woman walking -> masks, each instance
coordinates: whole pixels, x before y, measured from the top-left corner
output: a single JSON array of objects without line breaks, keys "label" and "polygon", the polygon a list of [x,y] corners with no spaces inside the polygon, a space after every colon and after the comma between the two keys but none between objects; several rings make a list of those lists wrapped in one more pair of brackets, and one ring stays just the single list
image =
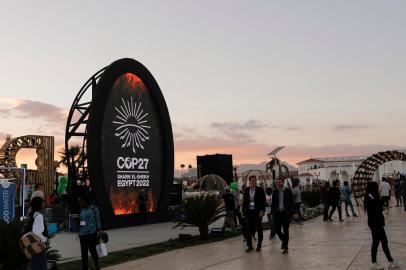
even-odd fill
[{"label": "woman walking", "polygon": [[96,270],[100,270],[99,262],[99,258],[96,249],[96,247],[101,230],[101,226],[99,210],[96,206],[92,205],[89,195],[82,195],[79,199],[79,203],[81,207],[80,214],[80,222],[79,237],[81,249],[82,267],[83,270],[88,270],[88,251],[90,251]]},{"label": "woman walking", "polygon": [[384,227],[385,225],[385,221],[383,213],[383,202],[379,196],[379,188],[377,182],[368,182],[367,187],[366,193],[364,199],[364,208],[367,213],[368,219],[368,225],[371,230],[373,240],[371,249],[372,269],[378,269],[376,270],[385,269],[377,261],[377,250],[380,243],[382,243],[382,248],[389,262],[389,269],[393,269],[398,267],[399,265],[392,257],[388,245],[388,241]]},{"label": "woman walking", "polygon": [[[30,207],[28,215],[28,225],[27,230],[31,232],[40,238],[40,240],[48,246],[48,233],[47,229],[45,225],[44,218],[42,212],[44,205],[44,200],[40,197],[33,197],[30,202]],[[42,252],[34,255],[30,263],[30,270],[47,270],[47,249]]]}]

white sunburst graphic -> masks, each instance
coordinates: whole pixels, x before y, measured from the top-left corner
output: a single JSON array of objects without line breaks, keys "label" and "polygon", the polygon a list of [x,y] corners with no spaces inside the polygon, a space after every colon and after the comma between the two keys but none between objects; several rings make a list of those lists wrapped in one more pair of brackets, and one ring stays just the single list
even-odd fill
[{"label": "white sunburst graphic", "polygon": [[122,97],[122,104],[114,108],[118,113],[115,117],[117,118],[112,122],[118,125],[116,129],[116,133],[114,135],[122,140],[122,148],[129,147],[132,149],[133,153],[136,153],[136,149],[144,149],[144,142],[150,140],[148,129],[152,128],[148,124],[148,113],[144,112],[142,108],[142,103],[133,102],[133,98],[131,97],[130,101],[125,102]]}]

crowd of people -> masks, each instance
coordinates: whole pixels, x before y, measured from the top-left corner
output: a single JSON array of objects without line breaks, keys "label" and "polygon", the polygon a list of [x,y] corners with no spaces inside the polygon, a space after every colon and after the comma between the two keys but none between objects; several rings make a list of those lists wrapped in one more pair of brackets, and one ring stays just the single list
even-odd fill
[{"label": "crowd of people", "polygon": [[[282,253],[287,255],[289,248],[289,228],[292,223],[303,224],[301,209],[301,188],[298,182],[293,182],[292,187],[286,186],[284,180],[277,180],[275,190],[271,187],[262,188],[257,186],[257,179],[254,175],[248,179],[248,185],[239,192],[226,187],[225,192],[221,194],[226,210],[226,216],[223,229],[229,228],[235,231],[239,222],[247,247],[246,252],[254,251],[254,241],[256,241],[256,252],[261,251],[263,239],[263,217],[266,215],[269,226],[269,239],[273,240],[277,234],[281,242]],[[385,230],[385,219],[382,211],[389,209],[389,203],[392,190],[396,198],[396,207],[403,207],[406,212],[405,200],[406,184],[406,177],[400,177],[390,184],[388,178],[383,178],[380,184],[376,182],[369,182],[366,189],[363,208],[368,218],[368,225],[371,231],[372,240],[371,253],[372,269],[384,269],[377,261],[377,250],[380,243],[389,262],[389,269],[399,268],[399,263],[391,255]],[[331,184],[327,181],[320,189],[320,199],[324,206],[323,215],[323,221],[333,221],[333,215],[337,209],[340,222],[344,221],[342,211],[342,204],[344,203],[346,217],[358,217],[351,199],[352,189],[348,181],[344,181],[341,188],[339,179]]]},{"label": "crowd of people", "polygon": [[250,252],[254,250],[253,240],[256,240],[256,251],[261,251],[263,239],[263,225],[262,221],[265,215],[268,221],[270,234],[269,235],[270,240],[278,236],[282,243],[281,249],[283,254],[287,254],[289,247],[289,226],[293,223],[303,224],[303,220],[301,212],[301,189],[298,182],[294,182],[291,188],[285,186],[285,181],[281,179],[276,182],[276,188],[266,187],[265,190],[261,187],[257,186],[257,180],[256,176],[250,176],[248,180],[248,185],[238,192],[238,190],[232,190],[227,186],[221,196],[224,201],[224,206],[226,212],[224,222],[223,229],[229,228],[234,231],[239,223],[241,227],[244,239],[247,244],[246,252]]},{"label": "crowd of people", "polygon": [[[292,223],[303,224],[301,209],[302,199],[302,191],[298,182],[294,180],[292,188],[281,179],[277,180],[275,188],[269,187],[263,188],[258,186],[256,176],[249,176],[248,185],[241,190],[226,187],[220,198],[224,199],[225,216],[223,229],[228,228],[235,231],[240,224],[247,247],[246,252],[254,251],[254,242],[256,242],[255,251],[260,252],[264,238],[263,227],[263,219],[266,214],[269,227],[269,239],[273,240],[277,235],[281,242],[281,249],[283,254],[287,254],[289,250],[289,228]],[[377,261],[377,250],[380,243],[389,262],[389,268],[396,268],[400,265],[391,255],[385,230],[385,220],[383,210],[389,211],[391,194],[395,194],[396,202],[396,207],[403,207],[406,212],[406,177],[401,176],[391,181],[384,177],[380,184],[376,182],[369,182],[366,189],[363,208],[368,218],[368,225],[371,231],[372,240],[371,253],[372,269],[384,269]],[[93,204],[89,196],[85,194],[79,197],[80,213],[79,236],[82,258],[82,269],[88,269],[88,252],[90,252],[96,269],[100,269],[98,254],[96,248],[101,236],[101,226],[99,209]],[[324,205],[323,221],[333,221],[332,217],[337,209],[340,223],[343,221],[342,210],[342,202],[345,206],[345,213],[347,217],[359,217],[356,213],[351,199],[352,191],[348,181],[344,181],[343,187],[338,180],[333,182],[331,187],[328,181],[320,188],[320,194],[321,200]],[[26,232],[33,232],[44,244],[49,245],[49,237],[43,213],[44,201],[44,193],[37,191],[32,194],[28,216]],[[47,256],[45,251],[34,255],[30,263],[31,270],[47,270]]]},{"label": "crowd of people", "polygon": [[323,217],[323,221],[333,221],[332,217],[335,211],[337,210],[339,217],[339,221],[342,222],[344,221],[342,214],[342,204],[344,201],[346,216],[350,217],[348,210],[350,206],[352,216],[357,218],[357,214],[355,212],[351,198],[352,191],[348,181],[344,181],[342,190],[340,190],[339,184],[340,184],[339,180],[334,180],[331,187],[329,182],[325,182],[323,186],[320,188],[321,200],[324,206]]}]

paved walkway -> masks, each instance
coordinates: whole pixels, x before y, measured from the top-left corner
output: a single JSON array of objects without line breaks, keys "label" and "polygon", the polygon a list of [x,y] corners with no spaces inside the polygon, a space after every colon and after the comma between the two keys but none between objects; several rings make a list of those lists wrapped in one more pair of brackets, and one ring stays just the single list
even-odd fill
[{"label": "paved walkway", "polygon": [[[358,218],[348,218],[342,224],[337,221],[330,223],[324,223],[320,217],[307,222],[303,225],[297,225],[291,226],[291,239],[289,255],[281,255],[280,240],[265,240],[261,253],[253,252],[248,254],[244,253],[245,246],[240,237],[205,245],[181,249],[133,261],[104,269],[109,270],[128,270],[132,269],[145,270],[165,269],[170,270],[211,270],[282,269],[366,269],[370,268],[370,250],[371,238],[369,229],[366,224],[365,215]],[[390,243],[392,254],[401,264],[405,264],[401,269],[406,269],[406,215],[400,208],[392,208],[390,214],[386,216],[387,224],[386,228]],[[385,267],[387,263],[380,247],[378,253],[378,259]]]},{"label": "paved walkway", "polygon": [[[139,226],[116,229],[107,231],[109,236],[108,248],[111,252],[162,242],[172,239],[178,238],[180,233],[185,233],[195,235],[199,235],[198,228],[172,229],[175,224],[171,222],[163,223]],[[80,259],[80,245],[78,235],[71,233],[58,233],[51,241],[51,247],[58,250],[62,257],[62,261],[65,262],[73,260]],[[222,221],[215,223],[212,227],[221,227]]]}]

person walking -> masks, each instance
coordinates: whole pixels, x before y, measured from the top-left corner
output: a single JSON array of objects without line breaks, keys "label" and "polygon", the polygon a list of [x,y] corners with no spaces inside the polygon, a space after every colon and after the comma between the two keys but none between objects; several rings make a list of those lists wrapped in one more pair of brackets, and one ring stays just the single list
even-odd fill
[{"label": "person walking", "polygon": [[234,220],[235,227],[237,228],[238,224],[242,226],[242,222],[241,207],[240,194],[237,186],[237,189],[235,189],[231,187],[231,193],[234,197],[235,203]]},{"label": "person walking", "polygon": [[247,225],[247,230],[246,234],[247,238],[247,248],[246,252],[249,252],[253,250],[252,237],[256,227],[258,235],[258,238],[256,251],[261,251],[262,244],[263,238],[263,234],[262,219],[265,213],[265,209],[266,203],[265,193],[263,189],[257,186],[257,180],[256,176],[249,176],[249,187],[245,190],[244,194],[243,205],[243,212],[246,219]]},{"label": "person walking", "polygon": [[239,194],[240,204],[240,208],[239,210],[241,218],[241,226],[243,238],[243,241],[246,242],[247,240],[247,223],[246,218],[243,213],[244,213],[244,208],[243,210],[244,204],[244,199],[245,189],[243,185],[242,189]]},{"label": "person walking", "polygon": [[[282,242],[281,250],[283,250],[283,254],[288,254],[289,236],[289,225],[291,217],[294,202],[293,201],[293,195],[291,190],[284,187],[284,181],[281,179],[277,179],[277,189],[273,193],[272,197],[273,201],[272,206],[272,212],[274,220],[276,233]],[[283,227],[283,232],[281,231]]]},{"label": "person walking", "polygon": [[400,186],[400,196],[402,197],[403,203],[404,211],[406,211],[406,180],[404,177],[401,181]]},{"label": "person walking", "polygon": [[341,199],[341,193],[339,188],[338,187],[339,180],[335,180],[334,182],[333,180],[333,187],[330,188],[329,191],[328,195],[329,199],[329,205],[333,206],[328,217],[329,222],[330,221],[333,221],[332,216],[337,208],[339,216],[339,220],[340,222],[344,221],[342,218]]},{"label": "person walking", "polygon": [[234,219],[236,208],[234,195],[231,193],[230,188],[229,186],[226,186],[224,192],[221,197],[223,198],[226,214],[224,219],[223,230],[227,228],[231,228],[232,231],[235,231],[236,226],[234,222]]},{"label": "person walking", "polygon": [[366,191],[364,199],[364,209],[367,213],[368,225],[371,231],[372,237],[371,255],[372,265],[373,266],[370,268],[380,270],[385,268],[377,262],[377,250],[380,243],[382,243],[382,248],[389,262],[389,268],[391,269],[399,267],[399,264],[392,257],[388,245],[388,241],[384,227],[385,225],[385,219],[383,213],[383,204],[384,202],[380,199],[378,189],[378,184],[375,182],[368,182]]},{"label": "person walking", "polygon": [[400,179],[396,179],[395,182],[394,186],[394,190],[396,201],[396,207],[401,207],[403,206],[403,202],[401,194],[401,186]]},{"label": "person walking", "polygon": [[79,237],[81,250],[82,270],[88,270],[88,251],[89,251],[93,259],[96,270],[100,270],[99,259],[98,254],[96,250],[96,246],[98,242],[98,238],[101,233],[101,226],[99,210],[96,206],[91,203],[90,196],[86,194],[79,197],[80,211],[80,220]]},{"label": "person walking", "polygon": [[[47,226],[46,226],[43,213],[42,213],[44,205],[44,199],[39,196],[37,197],[33,197],[30,202],[30,208],[28,214],[28,222],[26,230],[27,232],[31,232],[41,239],[39,240],[49,247]],[[29,264],[31,270],[47,270],[47,250],[45,250],[39,254],[35,254]]]},{"label": "person walking", "polygon": [[389,211],[389,204],[391,187],[386,178],[384,177],[383,176],[382,181],[379,186],[379,190],[381,198],[384,203],[384,207]]},{"label": "person walking", "polygon": [[330,183],[327,181],[323,183],[325,184],[321,186],[320,191],[320,197],[322,202],[324,206],[323,215],[323,221],[328,221],[329,205],[328,194],[330,186]]},{"label": "person walking", "polygon": [[265,210],[268,220],[270,232],[269,240],[270,238],[270,240],[274,238],[276,233],[275,232],[275,228],[273,219],[272,214],[272,194],[273,190],[272,187],[267,187],[266,190],[266,206]]},{"label": "person walking", "polygon": [[349,205],[352,212],[352,216],[354,217],[357,217],[356,213],[355,213],[353,205],[351,199],[351,189],[348,181],[344,181],[343,194],[343,200],[345,205],[345,209],[346,215],[347,217],[351,217],[350,216],[348,212],[348,207]]},{"label": "person walking", "polygon": [[[299,180],[296,180],[292,185],[293,188],[292,191],[294,203],[294,206],[293,215],[297,214],[298,220],[296,221],[300,224],[303,224],[303,221],[301,213],[301,206],[302,202],[301,197],[301,191],[299,183]],[[295,222],[294,219],[293,222]]]}]

